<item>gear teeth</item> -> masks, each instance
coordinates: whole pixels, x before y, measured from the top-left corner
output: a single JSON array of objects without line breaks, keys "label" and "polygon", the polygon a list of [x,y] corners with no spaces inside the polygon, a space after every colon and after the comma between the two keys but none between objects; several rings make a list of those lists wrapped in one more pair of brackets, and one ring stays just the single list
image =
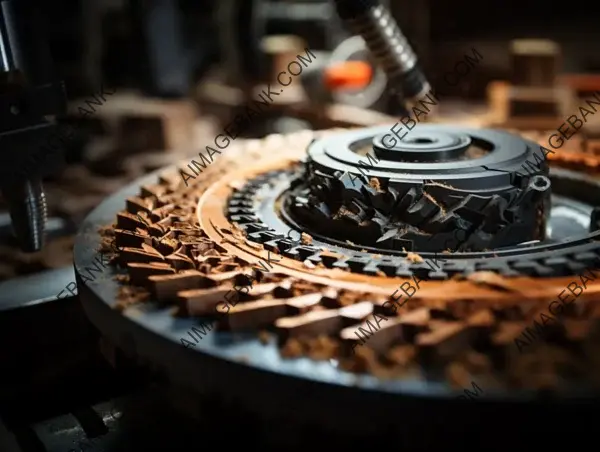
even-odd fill
[{"label": "gear teeth", "polygon": [[508,201],[495,194],[483,210],[483,216],[484,220],[482,224],[483,230],[491,234],[498,232],[506,226],[508,222],[504,214],[508,205]]},{"label": "gear teeth", "polygon": [[425,223],[431,218],[435,216],[443,210],[427,196],[423,196],[419,201],[408,209],[405,221],[418,227],[419,227]]},{"label": "gear teeth", "polygon": [[[285,199],[288,208],[294,206],[308,217],[332,224],[333,214],[341,204],[350,209],[360,220],[356,233],[360,237],[371,237],[374,244],[390,230],[398,229],[391,239],[419,242],[421,236],[444,242],[457,229],[465,230],[466,237],[458,247],[460,251],[492,248],[519,227],[518,222],[527,211],[526,203],[535,204],[536,193],[529,193],[531,176],[520,177],[525,184],[510,188],[493,196],[466,194],[452,186],[426,182],[423,191],[442,203],[444,211],[437,211],[419,226],[420,230],[408,228],[403,222],[390,223],[389,212],[407,196],[415,201],[407,206],[413,213],[416,206],[420,208],[427,206],[407,193],[416,185],[403,181],[397,185],[387,179],[380,179],[380,187],[361,175],[352,176],[360,187],[359,193],[349,197],[343,194],[346,189],[340,179],[344,172],[329,174],[312,162],[303,169],[299,165],[295,173],[287,171],[271,172],[251,180],[247,185],[233,193],[229,202],[228,219],[236,218],[240,227],[248,232],[248,240],[262,243],[276,251],[282,249],[291,250],[289,241],[268,226],[276,228],[276,224],[255,214],[260,207],[260,201],[265,191],[265,185],[290,179],[294,192],[300,195],[294,202],[290,196]],[[455,275],[465,276],[474,271],[492,271],[507,276],[534,274],[538,276],[566,276],[584,268],[598,268],[600,243],[594,235],[572,245],[553,244],[552,252],[543,247],[533,246],[531,252],[527,251],[529,264],[516,269],[515,262],[524,260],[524,250],[515,254],[506,249],[497,255],[487,252],[473,253],[472,257],[464,255],[457,259],[450,255],[439,271],[430,271],[426,277],[436,279],[443,273],[451,277]],[[381,252],[366,245],[368,251],[358,255],[372,258],[361,271],[368,274],[410,277],[421,271],[428,271],[411,265],[402,257],[377,258],[373,256]],[[357,245],[340,243],[336,252],[323,252],[317,246],[306,259],[329,268],[345,259],[343,248],[361,249],[360,241],[354,241]],[[483,214],[485,206],[492,209],[492,215],[505,220],[506,224],[494,233],[486,232],[492,223]],[[319,196],[307,195],[305,174],[315,182]],[[556,180],[565,184],[574,177],[565,170]],[[336,221],[336,228],[348,229],[348,222]],[[401,247],[395,247],[390,254],[400,254]],[[419,251],[428,251],[419,244]]]},{"label": "gear teeth", "polygon": [[312,209],[314,213],[323,218],[328,219],[330,218],[332,214],[329,208],[325,203],[322,202],[317,205],[315,205]]},{"label": "gear teeth", "polygon": [[407,212],[409,208],[417,202],[420,196],[420,194],[416,188],[410,188],[396,203],[393,208],[392,216],[395,218],[402,219],[405,212]]},{"label": "gear teeth", "polygon": [[388,217],[383,216],[383,215],[376,211],[371,219],[372,222],[378,225],[381,229],[381,230],[383,234],[383,231],[389,223],[389,221]]},{"label": "gear teeth", "polygon": [[[387,247],[413,249],[413,244],[419,243],[419,249],[435,251],[435,246],[443,246],[461,222],[477,236],[465,241],[465,246],[456,245],[453,249],[490,249],[499,237],[509,243],[513,238],[510,234],[502,234],[494,239],[493,234],[498,234],[506,227],[518,231],[520,227],[518,223],[525,205],[535,205],[535,197],[515,188],[505,193],[488,196],[461,193],[451,187],[430,183],[423,184],[389,179],[377,179],[377,183],[371,182],[363,175],[355,175],[348,172],[337,172],[332,176],[319,171],[312,171],[314,204],[320,206],[317,214],[315,207],[299,206],[309,211],[314,224],[322,225],[329,223],[329,231],[363,243],[368,242]],[[407,224],[414,225],[419,230],[405,230],[402,237],[380,240],[387,232],[390,222],[396,225]],[[445,206],[440,200],[458,199],[458,204]],[[439,240],[429,241],[431,234],[440,235]],[[357,232],[348,230],[357,227]],[[387,216],[390,221],[382,221]],[[398,186],[399,181],[406,185]],[[323,200],[319,205],[316,200]],[[405,189],[398,191],[399,186]]]},{"label": "gear teeth", "polygon": [[387,231],[377,240],[377,243],[384,243],[389,240],[393,239],[398,234],[399,230],[398,228],[394,228]]},{"label": "gear teeth", "polygon": [[453,212],[444,212],[440,210],[437,214],[429,219],[427,227],[427,231],[434,235],[442,232],[446,232],[454,230],[458,221],[460,217]]},{"label": "gear teeth", "polygon": [[312,246],[304,245],[299,246],[295,246],[281,253],[285,256],[297,260],[303,261],[309,257],[314,255],[319,252],[319,248]]},{"label": "gear teeth", "polygon": [[[315,160],[310,160],[311,176],[309,182],[310,190],[336,214],[342,206],[360,217],[361,221],[357,223],[355,218],[350,217],[360,230],[387,227],[387,223],[375,218],[388,217],[395,227],[404,222],[416,227],[420,230],[405,233],[403,238],[414,242],[422,251],[426,234],[441,235],[452,233],[453,223],[446,218],[451,211],[466,222],[472,231],[480,230],[486,232],[472,243],[481,243],[482,249],[490,248],[501,237],[500,245],[504,246],[519,243],[519,239],[528,240],[534,235],[539,236],[540,227],[537,218],[538,207],[545,204],[547,193],[530,185],[535,176],[514,178],[515,168],[520,168],[520,160],[540,154],[535,146],[524,153],[512,152],[524,143],[515,138],[501,137],[496,144],[492,138],[480,138],[484,141],[488,140],[493,148],[515,156],[510,162],[500,159],[484,166],[457,168],[456,174],[463,185],[449,183],[438,178],[405,177],[389,168],[390,177],[369,177],[357,169],[354,160],[343,158],[348,148],[352,150],[352,141],[346,142],[341,148],[332,142],[327,145],[332,147],[329,156],[347,165],[333,165],[330,160],[320,158],[323,153],[309,153]],[[466,180],[470,176],[460,175],[468,169],[479,178],[484,171],[492,173],[489,187],[476,183],[471,184],[478,194],[468,193]],[[347,222],[348,216],[338,216],[320,224],[323,234],[337,229],[332,223],[343,221]],[[385,229],[370,243],[371,234],[364,231],[364,239],[360,243],[367,245],[380,244],[379,239],[386,233]],[[366,216],[353,208],[357,199],[368,207]],[[509,228],[513,233],[492,237],[494,233],[498,234],[505,228]],[[485,135],[485,132],[463,131],[470,136]],[[361,231],[355,231],[344,235],[361,237]],[[484,237],[489,237],[490,243],[482,243]]]},{"label": "gear teeth", "polygon": [[345,172],[340,175],[339,180],[343,186],[344,192],[344,199],[349,200],[361,195],[360,190],[365,182],[363,175],[357,175],[347,172]]}]

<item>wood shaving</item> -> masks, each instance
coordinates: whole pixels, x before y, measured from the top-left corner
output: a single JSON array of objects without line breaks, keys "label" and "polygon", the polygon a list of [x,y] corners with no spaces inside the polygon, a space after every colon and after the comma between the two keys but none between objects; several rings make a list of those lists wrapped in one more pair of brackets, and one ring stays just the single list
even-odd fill
[{"label": "wood shaving", "polygon": [[370,178],[369,182],[369,186],[375,190],[379,193],[384,193],[384,190],[382,190],[381,185],[381,184],[378,178],[372,177],[374,178]]},{"label": "wood shaving", "polygon": [[304,260],[303,263],[304,266],[309,269],[315,269],[316,267],[316,265],[307,259],[308,260]]},{"label": "wood shaving", "polygon": [[512,284],[508,281],[502,276],[496,273],[489,271],[478,271],[480,272],[475,272],[466,276],[466,279],[483,285],[488,285],[498,289],[501,289],[507,291],[511,291]]},{"label": "wood shaving", "polygon": [[423,195],[424,196],[428,199],[434,204],[438,207],[440,208],[442,215],[446,216],[446,211],[443,205],[438,202],[433,196],[428,193],[424,192]]},{"label": "wood shaving", "polygon": [[419,254],[411,252],[409,252],[406,257],[405,259],[410,262],[413,263],[420,263],[424,262],[424,260]]}]

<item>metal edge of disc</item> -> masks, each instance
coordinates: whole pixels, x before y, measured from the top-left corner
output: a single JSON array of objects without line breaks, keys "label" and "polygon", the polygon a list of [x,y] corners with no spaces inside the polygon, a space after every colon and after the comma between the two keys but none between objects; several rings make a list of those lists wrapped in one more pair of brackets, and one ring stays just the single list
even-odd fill
[{"label": "metal edge of disc", "polygon": [[[166,169],[161,169],[134,182],[106,199],[86,217],[76,237],[74,249],[74,262],[79,292],[84,310],[91,322],[117,346],[126,350],[133,348],[133,353],[152,362],[166,373],[171,381],[193,388],[199,392],[205,391],[207,387],[218,387],[223,391],[231,391],[231,385],[236,386],[239,397],[251,399],[264,390],[278,395],[273,398],[281,402],[291,397],[298,406],[306,403],[306,394],[289,388],[303,387],[319,393],[318,403],[339,398],[360,400],[362,404],[377,401],[384,412],[397,409],[398,404],[417,400],[439,403],[449,402],[462,393],[443,382],[425,381],[421,379],[385,381],[370,375],[358,375],[336,369],[330,364],[304,358],[297,360],[284,360],[275,344],[264,345],[256,338],[243,337],[238,348],[225,352],[228,333],[211,334],[203,338],[219,336],[217,341],[203,343],[197,350],[185,349],[178,340],[193,326],[198,326],[198,320],[191,318],[181,319],[173,317],[168,310],[146,305],[122,313],[114,308],[119,283],[113,278],[118,272],[112,267],[103,268],[101,275],[92,281],[82,281],[80,269],[92,265],[101,241],[98,228],[112,222],[117,212],[124,208],[124,198],[138,194],[140,186],[154,181]],[[508,391],[489,389],[478,403],[517,403],[537,400],[535,391],[525,390]],[[571,391],[557,395],[557,400],[563,402],[582,396],[591,397],[589,391]],[[309,403],[305,408],[315,415],[314,406]],[[359,424],[352,428],[363,429]],[[351,411],[347,417],[354,419]],[[329,412],[322,408],[321,414]],[[378,422],[378,416],[372,420]]]}]

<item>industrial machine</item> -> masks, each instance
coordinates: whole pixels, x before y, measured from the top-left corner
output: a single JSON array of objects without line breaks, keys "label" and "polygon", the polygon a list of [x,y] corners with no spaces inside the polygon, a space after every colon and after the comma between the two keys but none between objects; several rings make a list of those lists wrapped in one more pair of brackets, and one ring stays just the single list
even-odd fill
[{"label": "industrial machine", "polygon": [[[67,97],[21,1],[2,1],[0,35],[4,52],[5,142],[2,189],[7,214],[0,225],[0,450],[51,451],[186,450],[234,430],[246,443],[269,450],[393,445],[421,451],[460,441],[499,450],[568,437],[572,445],[591,432],[598,401],[600,77],[593,73],[593,53],[570,38],[470,23],[444,6],[371,1],[93,2],[80,10],[85,71],[67,71],[64,58],[54,58],[69,84],[80,87]],[[49,215],[47,222],[40,181],[45,178]],[[43,146],[60,129],[63,145]],[[561,419],[550,440],[545,421]],[[503,7],[491,3],[486,14],[503,14]],[[56,49],[57,33],[48,32],[49,49]],[[9,219],[21,240],[5,232]]]}]

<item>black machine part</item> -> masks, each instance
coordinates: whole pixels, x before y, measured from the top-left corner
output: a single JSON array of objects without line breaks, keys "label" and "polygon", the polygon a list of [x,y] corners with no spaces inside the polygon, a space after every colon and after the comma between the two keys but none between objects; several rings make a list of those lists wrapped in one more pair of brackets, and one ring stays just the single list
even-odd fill
[{"label": "black machine part", "polygon": [[0,43],[2,50],[0,61],[0,143],[2,147],[0,154],[0,188],[8,202],[14,230],[22,250],[30,252],[40,250],[43,245],[46,211],[45,196],[41,181],[43,177],[53,174],[62,167],[63,161],[61,146],[56,144],[56,126],[46,118],[64,111],[66,104],[63,83],[54,76],[51,59],[37,11],[27,2],[5,0],[0,2]]},{"label": "black machine part", "polygon": [[533,143],[507,133],[437,125],[420,125],[407,137],[398,140],[388,128],[369,129],[315,141],[308,149],[308,159],[293,191],[293,202],[289,202],[290,214],[299,223],[342,239],[384,249],[419,251],[443,251],[447,248],[455,249],[450,240],[457,229],[463,230],[466,237],[459,249],[472,251],[502,247],[542,238],[550,189],[547,164],[529,174],[521,166],[530,161],[545,162]]}]

